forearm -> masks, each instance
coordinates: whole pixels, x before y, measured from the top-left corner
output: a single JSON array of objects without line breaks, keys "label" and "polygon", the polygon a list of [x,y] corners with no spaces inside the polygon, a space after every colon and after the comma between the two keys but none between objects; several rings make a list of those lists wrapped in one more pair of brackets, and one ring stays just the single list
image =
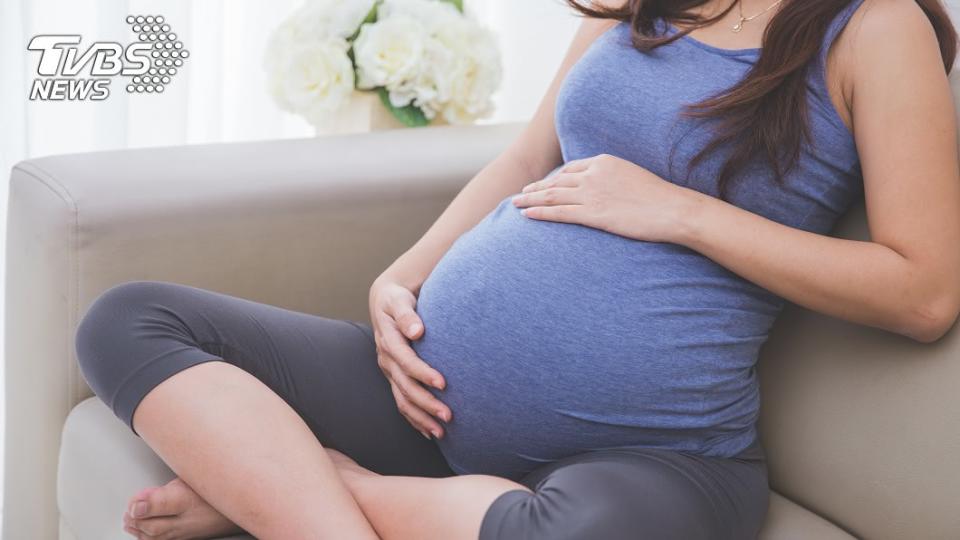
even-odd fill
[{"label": "forearm", "polygon": [[542,171],[545,165],[534,165],[523,162],[512,149],[502,153],[485,167],[466,184],[421,238],[382,273],[380,277],[397,280],[417,294],[422,283],[443,255],[460,236],[475,225],[507,195],[518,192],[526,183],[538,179],[533,176],[546,174],[550,170]]},{"label": "forearm", "polygon": [[918,265],[891,248],[874,242],[840,239],[789,227],[702,193],[691,191],[689,201],[679,217],[676,242],[699,252],[739,275],[803,307],[857,323],[878,327],[924,341],[936,340],[942,332],[943,319],[940,315],[940,291],[935,290],[935,280],[925,279]]}]

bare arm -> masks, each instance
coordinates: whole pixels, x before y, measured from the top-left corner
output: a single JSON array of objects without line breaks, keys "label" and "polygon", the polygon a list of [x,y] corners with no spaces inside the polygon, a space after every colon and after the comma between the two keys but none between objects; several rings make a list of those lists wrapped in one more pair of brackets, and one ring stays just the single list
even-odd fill
[{"label": "bare arm", "polygon": [[695,195],[679,242],[706,255],[744,277],[802,306],[844,319],[889,330],[923,342],[937,341],[953,324],[960,309],[960,171],[957,154],[957,128],[952,97],[932,27],[915,3],[889,0],[868,0],[867,9],[859,11],[862,19],[851,36],[847,63],[852,90],[850,104],[856,141],[861,160],[871,242],[839,239],[790,228],[711,197]]},{"label": "bare arm", "polygon": [[458,194],[423,236],[380,275],[380,279],[390,279],[404,285],[416,294],[423,282],[443,255],[460,235],[475,225],[507,195],[517,192],[527,183],[541,178],[562,163],[559,143],[555,131],[554,114],[557,92],[566,74],[595,38],[614,23],[585,18],[569,47],[563,61],[532,119],[518,138],[502,153],[478,173]]}]

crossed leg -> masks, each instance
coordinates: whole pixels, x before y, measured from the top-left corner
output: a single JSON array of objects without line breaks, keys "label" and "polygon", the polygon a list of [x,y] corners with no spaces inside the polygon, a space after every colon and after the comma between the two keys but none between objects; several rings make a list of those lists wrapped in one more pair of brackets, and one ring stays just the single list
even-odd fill
[{"label": "crossed leg", "polygon": [[[209,362],[187,369],[159,384],[139,405],[133,420],[138,432],[166,463],[170,464],[184,484],[194,490],[208,508],[224,516],[221,522],[209,522],[191,530],[183,518],[163,516],[161,521],[142,520],[130,528],[149,531],[162,538],[201,538],[232,531],[231,523],[260,539],[357,538],[425,538],[476,539],[485,510],[502,492],[522,487],[508,480],[488,475],[454,476],[442,479],[409,477],[409,488],[392,505],[389,514],[381,513],[373,524],[360,508],[344,478],[353,480],[355,471],[376,475],[340,453],[324,449],[300,418],[279,397],[247,373],[223,362]],[[425,508],[444,509],[431,519],[424,519]],[[417,489],[416,481],[440,484],[428,489]],[[170,423],[169,418],[184,418],[184,422]],[[224,448],[244,449],[225,453]]]},{"label": "crossed leg", "polygon": [[[332,449],[326,449],[347,487],[383,540],[420,538],[478,538],[482,540],[624,540],[628,539],[729,540],[755,539],[765,518],[768,493],[765,468],[756,447],[735,459],[706,458],[667,451],[625,447],[620,449],[584,453],[542,467],[523,478],[523,488],[505,491],[488,505],[482,484],[465,482],[468,478],[494,478],[477,475],[460,476],[464,483],[457,486],[453,478],[439,479],[380,475],[362,467],[347,456]],[[180,501],[194,500],[201,507],[216,512],[195,494]],[[233,525],[226,518],[219,516],[221,527]],[[478,515],[482,513],[479,532],[475,532]]]}]

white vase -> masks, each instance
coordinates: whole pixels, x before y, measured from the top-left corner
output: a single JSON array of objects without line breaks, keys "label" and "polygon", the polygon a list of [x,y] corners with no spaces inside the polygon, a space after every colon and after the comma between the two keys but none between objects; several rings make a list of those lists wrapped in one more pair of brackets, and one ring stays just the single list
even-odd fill
[{"label": "white vase", "polygon": [[[401,128],[407,127],[395,117],[382,103],[378,94],[371,92],[356,91],[346,106],[330,114],[324,119],[313,124],[316,135],[326,135],[356,133]],[[446,124],[442,117],[437,116],[429,125],[437,125]]]}]

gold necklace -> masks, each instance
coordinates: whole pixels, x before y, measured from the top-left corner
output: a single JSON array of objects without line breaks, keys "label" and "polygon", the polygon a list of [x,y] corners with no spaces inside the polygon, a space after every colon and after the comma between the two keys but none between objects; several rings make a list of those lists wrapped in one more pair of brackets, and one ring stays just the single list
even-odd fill
[{"label": "gold necklace", "polygon": [[746,18],[743,14],[742,4],[742,0],[737,0],[739,15],[739,20],[732,28],[733,33],[738,33],[742,30],[744,22],[748,22],[762,15],[783,1],[784,0],[778,0],[761,12]]}]

